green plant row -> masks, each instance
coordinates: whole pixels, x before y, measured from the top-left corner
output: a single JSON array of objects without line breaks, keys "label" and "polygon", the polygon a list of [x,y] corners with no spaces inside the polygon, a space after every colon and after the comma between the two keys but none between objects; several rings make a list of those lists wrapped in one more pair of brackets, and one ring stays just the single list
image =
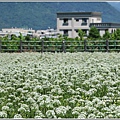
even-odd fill
[{"label": "green plant row", "polygon": [[56,41],[58,40],[53,40],[49,41],[43,40],[32,41],[18,40],[1,40],[0,43],[0,51],[3,52],[25,52],[29,51],[34,52],[42,52],[40,51],[47,52],[74,52],[91,51],[107,51],[105,50],[114,51],[120,51],[120,40],[89,40],[80,40],[70,39],[72,40],[65,39],[67,40]]},{"label": "green plant row", "polygon": [[[63,51],[70,52],[74,52],[91,51],[120,51],[120,29],[118,29],[112,33],[110,34],[107,30],[103,36],[101,37],[99,32],[96,27],[91,27],[89,31],[89,35],[87,37],[85,34],[82,30],[79,29],[78,32],[78,37],[74,38],[69,38],[66,36],[59,35],[58,38],[46,38],[46,37],[42,39],[35,37],[30,37],[29,35],[25,36],[22,36],[21,32],[20,35],[20,36],[11,35],[11,36],[8,35],[2,38],[0,38],[0,51],[3,52],[7,52],[13,51],[11,52],[20,51],[34,51],[39,52],[37,51],[51,52],[55,52],[55,51],[59,52]],[[108,39],[108,43],[107,41]]]}]

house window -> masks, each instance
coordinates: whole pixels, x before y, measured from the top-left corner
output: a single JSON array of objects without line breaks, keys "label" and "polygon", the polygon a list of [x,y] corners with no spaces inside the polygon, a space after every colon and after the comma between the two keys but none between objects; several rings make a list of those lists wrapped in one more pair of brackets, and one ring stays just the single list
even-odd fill
[{"label": "house window", "polygon": [[68,19],[63,19],[63,25],[68,25]]},{"label": "house window", "polygon": [[77,34],[78,32],[78,30],[74,30],[76,31]]},{"label": "house window", "polygon": [[87,18],[83,18],[82,20],[82,24],[80,25],[87,25]]},{"label": "house window", "polygon": [[76,19],[76,22],[79,22],[79,19]]},{"label": "house window", "polygon": [[68,23],[68,19],[64,19],[64,23]]},{"label": "house window", "polygon": [[111,33],[114,33],[115,31],[115,29],[113,29],[112,28]]},{"label": "house window", "polygon": [[64,30],[64,36],[68,36],[68,30]]},{"label": "house window", "polygon": [[28,31],[28,33],[32,33],[32,31]]}]

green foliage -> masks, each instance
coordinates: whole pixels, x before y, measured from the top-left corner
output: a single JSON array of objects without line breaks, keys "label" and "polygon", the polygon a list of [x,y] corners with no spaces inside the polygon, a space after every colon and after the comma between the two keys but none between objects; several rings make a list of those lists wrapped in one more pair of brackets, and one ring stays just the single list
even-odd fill
[{"label": "green foliage", "polygon": [[27,35],[26,37],[25,35],[25,40],[30,41],[31,39],[29,35]]},{"label": "green foliage", "polygon": [[110,39],[111,36],[109,32],[107,31],[106,30],[104,35],[103,36],[104,41],[105,40]]},{"label": "green foliage", "polygon": [[35,41],[39,40],[39,38],[35,37],[33,37],[32,40]]},{"label": "green foliage", "polygon": [[94,40],[99,39],[100,39],[100,34],[97,28],[93,26],[92,26],[89,31],[89,36],[87,37]]},{"label": "green foliage", "polygon": [[20,40],[20,38],[13,34],[11,36],[11,40]]},{"label": "green foliage", "polygon": [[[36,37],[31,37],[28,35],[24,37],[21,33],[20,36],[17,37],[16,35],[11,35],[11,39],[10,40],[9,35],[7,35],[4,37],[0,39],[1,41],[2,39],[2,51],[4,52],[8,50],[15,51],[20,51],[20,40],[25,41],[22,43],[22,47],[23,51],[41,51],[42,49],[42,39],[44,42],[44,51],[47,52],[60,52],[64,51],[64,48],[66,51],[67,52],[74,52],[91,51],[106,51],[106,45],[105,40],[113,40],[115,41],[110,41],[109,46],[110,44],[109,49],[117,49],[118,51],[119,47],[117,46],[115,46],[120,44],[119,41],[116,42],[115,40],[120,40],[120,29],[117,29],[114,33],[110,34],[107,30],[101,39],[105,39],[101,41],[100,38],[100,36],[98,30],[94,27],[93,26],[90,30],[88,38],[86,38],[86,50],[85,47],[85,42],[83,38],[84,34],[85,33],[81,30],[80,29],[78,35],[79,33],[80,38],[78,37],[74,38],[68,38],[67,36],[63,36],[61,35],[57,38],[47,38],[40,39]],[[66,42],[64,43],[63,44],[63,39]],[[65,49],[63,46],[65,45]],[[33,42],[36,41],[38,42]]]},{"label": "green foliage", "polygon": [[19,38],[21,40],[25,40],[25,38],[22,34],[21,32]]},{"label": "green foliage", "polygon": [[116,29],[116,31],[114,31],[114,32],[110,34],[110,40],[120,40],[120,29]]},{"label": "green foliage", "polygon": [[75,40],[79,40],[79,37],[76,37]]},{"label": "green foliage", "polygon": [[2,40],[8,40],[8,35],[7,35],[3,37],[2,36]]},{"label": "green foliage", "polygon": [[116,40],[120,40],[120,29],[117,29],[114,33],[114,35]]},{"label": "green foliage", "polygon": [[115,39],[115,34],[113,33],[111,33],[110,38],[110,40],[115,40],[116,38]]},{"label": "green foliage", "polygon": [[80,28],[78,31],[78,35],[80,38],[80,40],[84,40],[84,36],[85,34]]}]

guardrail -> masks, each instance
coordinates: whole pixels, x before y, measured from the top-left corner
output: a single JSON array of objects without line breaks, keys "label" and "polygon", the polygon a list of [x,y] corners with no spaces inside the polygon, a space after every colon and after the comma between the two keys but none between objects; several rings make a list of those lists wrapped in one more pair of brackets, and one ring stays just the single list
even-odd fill
[{"label": "guardrail", "polygon": [[57,41],[42,41],[44,40],[36,41],[25,41],[19,40],[21,41],[15,40],[3,40],[5,41],[0,40],[0,52],[112,52],[112,51],[116,52],[120,52],[120,40],[82,40],[84,41],[79,40],[67,41],[69,40]]}]

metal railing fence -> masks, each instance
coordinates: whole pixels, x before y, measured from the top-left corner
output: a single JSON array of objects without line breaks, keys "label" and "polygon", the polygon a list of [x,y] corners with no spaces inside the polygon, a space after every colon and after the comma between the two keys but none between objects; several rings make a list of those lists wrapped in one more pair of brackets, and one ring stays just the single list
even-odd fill
[{"label": "metal railing fence", "polygon": [[81,40],[76,40],[70,41],[66,40],[60,41],[42,41],[44,40],[36,41],[25,41],[19,40],[21,41],[15,40],[0,40],[0,52],[65,52],[63,53],[68,52],[112,52],[112,51],[116,52],[120,52],[120,40]]}]

